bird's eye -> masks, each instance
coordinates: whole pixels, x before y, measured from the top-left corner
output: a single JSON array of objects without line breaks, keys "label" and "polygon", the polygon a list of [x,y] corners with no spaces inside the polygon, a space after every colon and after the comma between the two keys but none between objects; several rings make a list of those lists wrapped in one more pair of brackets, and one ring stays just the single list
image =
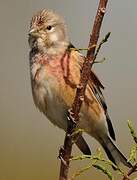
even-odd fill
[{"label": "bird's eye", "polygon": [[49,25],[48,27],[47,25],[47,30],[51,30],[52,28],[53,27]]}]

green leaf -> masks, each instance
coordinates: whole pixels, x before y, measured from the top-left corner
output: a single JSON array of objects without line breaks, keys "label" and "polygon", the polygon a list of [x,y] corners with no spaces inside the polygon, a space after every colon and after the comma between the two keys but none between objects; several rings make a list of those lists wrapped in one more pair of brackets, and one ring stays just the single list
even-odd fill
[{"label": "green leaf", "polygon": [[130,154],[128,159],[128,163],[129,162],[133,163],[131,162],[135,163],[137,160],[137,144],[135,144],[131,147]]},{"label": "green leaf", "polygon": [[136,144],[137,144],[137,136],[132,124],[132,123],[129,119],[128,121],[128,126],[130,130],[130,132]]}]

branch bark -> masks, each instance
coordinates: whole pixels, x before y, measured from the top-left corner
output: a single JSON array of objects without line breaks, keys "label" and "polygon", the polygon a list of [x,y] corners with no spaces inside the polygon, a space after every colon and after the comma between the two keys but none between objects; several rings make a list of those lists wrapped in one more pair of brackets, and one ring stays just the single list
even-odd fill
[{"label": "branch bark", "polygon": [[129,176],[136,172],[137,170],[137,162],[129,171],[127,174],[127,176],[126,174],[123,178],[123,180],[130,180]]},{"label": "branch bark", "polygon": [[72,137],[70,136],[73,132],[79,120],[79,114],[82,103],[84,99],[84,95],[86,87],[90,74],[91,68],[94,62],[94,58],[96,47],[98,40],[102,23],[103,19],[106,9],[106,7],[108,0],[100,0],[95,18],[93,27],[91,32],[90,39],[88,47],[87,55],[83,64],[83,66],[81,74],[80,82],[77,88],[76,94],[72,107],[68,112],[68,127],[65,138],[64,142],[64,146],[60,150],[59,156],[61,160],[60,173],[59,180],[68,180],[69,164],[70,164],[69,160],[71,156],[72,146],[73,145],[72,141]]}]

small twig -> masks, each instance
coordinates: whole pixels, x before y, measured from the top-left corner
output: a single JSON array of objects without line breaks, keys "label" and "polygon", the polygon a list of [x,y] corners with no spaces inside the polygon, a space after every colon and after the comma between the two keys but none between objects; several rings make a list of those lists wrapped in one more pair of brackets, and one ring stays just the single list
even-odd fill
[{"label": "small twig", "polygon": [[61,157],[66,161],[66,165],[61,161],[60,171],[60,175],[59,180],[66,180],[68,179],[69,165],[70,161],[69,160],[71,156],[72,146],[72,140],[70,135],[73,133],[77,123],[79,120],[79,114],[80,110],[83,100],[81,97],[84,97],[84,95],[87,83],[90,76],[91,69],[92,63],[94,59],[96,47],[100,32],[100,30],[105,12],[108,0],[100,0],[94,23],[92,32],[90,36],[90,39],[88,47],[87,55],[85,60],[83,64],[83,66],[81,74],[80,83],[77,88],[76,94],[71,110],[69,111],[68,120],[68,126],[64,142],[64,150]]},{"label": "small twig", "polygon": [[100,50],[102,45],[106,42],[107,42],[109,37],[110,37],[111,32],[108,32],[105,37],[100,43],[97,49],[94,57],[94,62]]},{"label": "small twig", "polygon": [[111,161],[109,160],[107,160],[98,155],[94,156],[96,155],[84,155],[80,156],[71,158],[71,160],[79,160],[90,159],[91,161],[95,160],[99,162],[102,162],[114,168],[118,171],[119,171],[119,173],[123,176],[125,176],[125,172]]},{"label": "small twig", "polygon": [[107,60],[104,58],[103,59],[98,61],[94,61],[94,64],[104,63],[103,62]]},{"label": "small twig", "polygon": [[[93,64],[97,63],[101,63],[105,61],[105,58],[102,59],[104,60],[99,61],[95,61],[100,50],[103,44],[107,42],[109,37],[110,37],[111,32],[108,32],[105,36],[101,41],[99,44],[95,53],[93,61]],[[93,45],[92,47],[84,48],[70,48],[71,50],[80,51],[87,51],[92,48],[97,46],[98,45]]]},{"label": "small twig", "polygon": [[87,51],[91,48],[96,47],[96,45],[91,46],[93,47],[83,48],[70,48],[70,50],[81,51]]},{"label": "small twig", "polygon": [[102,153],[100,152],[96,155],[84,155],[71,158],[71,160],[80,160],[89,159],[91,161],[89,165],[84,168],[83,168],[79,170],[72,176],[73,178],[80,175],[80,174],[93,167],[94,167],[99,170],[101,170],[104,174],[108,176],[109,179],[114,180],[114,179],[111,172],[103,165],[100,164],[100,162],[101,162],[116,169],[122,176],[122,177],[126,177],[125,172],[112,162],[109,160],[105,159],[102,157]]}]

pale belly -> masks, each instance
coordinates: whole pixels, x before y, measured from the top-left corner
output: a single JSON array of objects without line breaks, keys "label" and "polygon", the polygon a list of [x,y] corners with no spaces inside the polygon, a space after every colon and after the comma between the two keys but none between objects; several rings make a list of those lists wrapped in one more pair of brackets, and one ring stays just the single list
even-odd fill
[{"label": "pale belly", "polygon": [[[68,109],[71,108],[67,106],[65,102],[56,96],[56,93],[53,91],[49,93],[49,89],[46,89],[42,87],[37,87],[39,88],[33,88],[36,90],[34,90],[35,92],[33,96],[34,96],[34,100],[36,105],[39,109],[42,113],[43,112],[50,121],[52,123],[62,129],[66,131],[67,127],[67,117]],[[88,110],[83,107],[81,108],[84,110],[81,110],[86,112],[80,112],[80,117],[79,122],[77,127],[82,129],[89,134],[94,137],[96,136],[96,131],[98,128],[98,132],[104,130],[102,131],[106,132],[105,118],[104,115],[102,115],[103,121],[98,119],[94,119],[94,118],[88,111]]]},{"label": "pale belly", "polygon": [[58,91],[58,84],[55,80],[54,78],[48,77],[45,81],[45,77],[40,83],[38,83],[35,81],[32,85],[33,98],[36,106],[38,107],[40,111],[44,113],[49,120],[55,125],[65,130],[67,129],[67,112],[69,108],[61,97],[59,96]]}]

